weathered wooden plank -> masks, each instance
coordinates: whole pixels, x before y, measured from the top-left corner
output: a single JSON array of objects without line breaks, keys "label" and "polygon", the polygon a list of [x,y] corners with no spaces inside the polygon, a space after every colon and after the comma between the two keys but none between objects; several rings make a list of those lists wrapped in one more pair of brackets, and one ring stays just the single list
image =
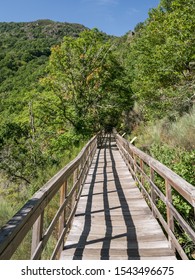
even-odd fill
[{"label": "weathered wooden plank", "polygon": [[169,248],[165,248],[143,249],[136,248],[124,249],[119,250],[118,248],[102,249],[101,248],[97,249],[89,248],[85,248],[84,251],[81,247],[76,249],[76,251],[75,248],[72,249],[66,251],[64,250],[61,255],[61,258],[65,259],[67,255],[68,256],[72,256],[73,260],[75,256],[78,257],[82,258],[84,255],[86,259],[90,259],[92,255],[96,258],[93,259],[101,259],[104,257],[115,259],[116,257],[121,259],[122,258],[127,257],[133,259],[139,259],[144,257],[147,258],[154,257],[157,261],[159,256],[161,260],[163,256],[166,257],[170,256],[173,260],[173,255]]},{"label": "weathered wooden plank", "polygon": [[[131,258],[127,256],[113,256],[115,257],[110,256],[109,259],[110,260],[139,260],[137,259],[142,260],[157,260],[157,258],[155,257],[131,257]],[[97,257],[93,255],[89,255],[85,256],[86,255],[82,256],[82,259],[83,260],[97,260]],[[173,256],[165,256],[161,257],[158,257],[158,260],[175,260],[175,257]],[[72,256],[66,256],[66,260],[72,260]],[[81,258],[76,256],[75,255],[74,260],[80,260]]]},{"label": "weathered wooden plank", "polygon": [[[123,239],[125,240],[121,240],[121,238],[116,240],[116,239],[110,241],[102,238],[102,240],[100,239],[101,241],[88,242],[88,244],[83,243],[79,243],[79,245],[76,243],[70,243],[66,244],[65,250],[66,252],[73,249],[77,249],[81,250],[90,249],[92,250],[101,249],[103,245],[103,242],[105,242],[104,249],[109,249],[114,250],[112,249],[124,250],[124,251],[128,249],[137,249],[138,247],[137,240],[130,240],[132,241],[127,243],[127,238]],[[166,248],[170,250],[170,248],[166,240],[157,240],[156,242],[154,241],[148,240],[150,241],[139,241],[139,250],[147,249],[150,250],[156,249],[160,250],[162,249],[164,250]]]}]

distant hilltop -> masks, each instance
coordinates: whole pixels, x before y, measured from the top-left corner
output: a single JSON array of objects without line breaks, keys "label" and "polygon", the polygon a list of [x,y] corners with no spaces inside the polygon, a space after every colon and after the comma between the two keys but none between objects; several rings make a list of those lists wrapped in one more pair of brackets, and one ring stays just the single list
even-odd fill
[{"label": "distant hilltop", "polygon": [[11,92],[14,90],[19,92],[25,90],[29,90],[34,87],[34,83],[37,83],[40,77],[44,76],[44,70],[50,55],[52,46],[60,44],[65,36],[78,37],[81,32],[88,29],[88,28],[80,24],[56,22],[46,19],[29,22],[0,22],[0,67],[1,71],[0,80],[0,95],[4,92]]},{"label": "distant hilltop", "polygon": [[65,36],[73,36],[77,37],[79,33],[83,31],[89,29],[83,25],[75,23],[60,22],[56,22],[48,19],[42,19],[37,21],[29,22],[0,22],[0,36],[4,36],[6,32],[6,37],[10,35],[14,37],[18,36],[22,39],[34,39],[46,37],[52,38],[59,39]]}]

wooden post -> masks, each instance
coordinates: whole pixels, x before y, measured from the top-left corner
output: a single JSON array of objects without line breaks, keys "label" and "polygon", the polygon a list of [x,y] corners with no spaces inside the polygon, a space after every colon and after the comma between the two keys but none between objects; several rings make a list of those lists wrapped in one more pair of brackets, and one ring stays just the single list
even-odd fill
[{"label": "wooden post", "polygon": [[90,165],[90,155],[91,147],[89,146],[87,150],[87,172],[88,170],[88,169]]},{"label": "wooden post", "polygon": [[89,151],[89,163],[88,168],[90,166],[92,158],[92,146],[90,144]]},{"label": "wooden post", "polygon": [[[152,185],[151,186],[151,197],[152,201],[156,206],[156,197],[157,197]],[[150,178],[153,183],[154,183],[154,171],[152,167],[150,165]],[[154,210],[153,205],[152,206],[152,213],[155,218],[156,218],[156,214]]]},{"label": "wooden post", "polygon": [[43,233],[43,226],[44,214],[44,210],[40,215],[36,221],[33,226],[32,232],[32,236],[31,251],[31,258],[32,258],[35,251],[38,245],[41,240]]},{"label": "wooden post", "polygon": [[[66,208],[62,213],[59,219],[59,229],[58,236],[60,237],[61,234],[64,228],[66,219]],[[60,207],[63,204],[65,199],[66,199],[67,193],[67,179],[62,186],[60,192]],[[58,259],[61,252],[63,249],[64,243],[62,243],[59,250],[58,257]]]},{"label": "wooden post", "polygon": [[133,153],[133,169],[136,176],[137,171],[136,160],[136,156],[134,152]]},{"label": "wooden post", "polygon": [[[77,182],[78,178],[78,168],[76,168],[73,174],[73,187],[76,182]],[[75,198],[74,201],[76,199],[78,191],[78,187],[75,191]]]},{"label": "wooden post", "polygon": [[85,174],[85,155],[84,155],[81,160],[81,166],[80,173],[81,171],[83,175],[82,176],[80,179],[80,184],[81,186],[84,182]]},{"label": "wooden post", "polygon": [[[140,171],[141,177],[141,184],[144,188],[144,182],[145,182],[143,173],[141,173],[144,172],[144,163],[142,159],[140,159],[140,166],[142,172],[141,172]],[[142,188],[141,187],[141,192],[144,198],[146,199],[145,193],[144,192]]]},{"label": "wooden post", "polygon": [[[165,183],[166,193],[167,205],[166,203],[167,216],[167,223],[170,230],[174,233],[174,221],[173,216],[171,210],[169,206],[169,203],[172,204],[172,190],[171,185],[170,185],[168,180],[166,178]],[[172,243],[172,238],[169,236],[168,236],[170,244],[172,249],[174,249],[173,242]]]},{"label": "wooden post", "polygon": [[[144,172],[144,163],[142,159],[140,159],[140,167],[143,172]],[[144,181],[144,176],[142,172],[141,174],[141,183],[144,187],[144,183],[145,179]]]}]

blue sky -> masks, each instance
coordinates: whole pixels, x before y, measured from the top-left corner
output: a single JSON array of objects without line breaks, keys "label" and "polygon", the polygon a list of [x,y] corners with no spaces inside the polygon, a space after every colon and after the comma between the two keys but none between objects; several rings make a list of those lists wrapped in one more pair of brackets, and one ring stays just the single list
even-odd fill
[{"label": "blue sky", "polygon": [[20,22],[33,21],[39,19],[50,19],[56,21],[64,22],[79,23],[91,28],[95,27],[102,31],[106,32],[107,34],[119,36],[123,35],[130,30],[133,30],[136,24],[145,20],[148,16],[148,12],[150,8],[155,8],[159,4],[160,0],[0,0],[0,22]]}]

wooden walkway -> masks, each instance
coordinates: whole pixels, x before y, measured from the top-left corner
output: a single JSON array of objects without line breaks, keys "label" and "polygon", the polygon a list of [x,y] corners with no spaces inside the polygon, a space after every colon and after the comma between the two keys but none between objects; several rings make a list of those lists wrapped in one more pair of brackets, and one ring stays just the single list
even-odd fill
[{"label": "wooden walkway", "polygon": [[96,154],[84,185],[72,226],[65,243],[60,259],[75,260],[127,260],[129,259],[134,260],[145,259],[149,260],[170,259],[176,259],[173,251],[170,249],[169,244],[160,226],[157,221],[153,216],[142,195],[136,185],[126,165],[121,156],[114,140],[111,136],[106,136],[101,148],[97,150]]}]

